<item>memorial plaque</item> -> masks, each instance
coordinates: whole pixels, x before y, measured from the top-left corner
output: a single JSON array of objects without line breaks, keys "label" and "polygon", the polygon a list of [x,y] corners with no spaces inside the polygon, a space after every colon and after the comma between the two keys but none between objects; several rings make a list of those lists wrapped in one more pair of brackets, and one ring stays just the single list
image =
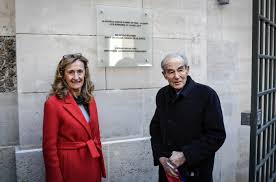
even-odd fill
[{"label": "memorial plaque", "polygon": [[128,8],[118,7],[117,8],[104,6],[97,6],[97,53],[98,61],[97,59],[98,66],[111,67],[125,67],[148,66],[152,66],[152,21],[151,14],[150,10],[132,8]]}]

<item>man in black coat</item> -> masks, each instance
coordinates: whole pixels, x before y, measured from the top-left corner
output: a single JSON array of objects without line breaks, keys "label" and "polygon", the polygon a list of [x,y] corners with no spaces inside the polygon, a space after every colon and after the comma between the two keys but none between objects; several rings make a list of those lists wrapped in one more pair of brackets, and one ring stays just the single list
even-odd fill
[{"label": "man in black coat", "polygon": [[150,124],[150,128],[151,142],[154,160],[154,165],[159,165],[159,182],[167,182],[169,177],[178,177],[184,179],[188,182],[192,181],[205,182],[213,182],[212,175],[215,153],[223,145],[226,136],[221,108],[219,99],[215,91],[211,88],[205,85],[197,83],[188,75],[189,69],[187,58],[182,54],[174,53],[166,56],[161,63],[164,78],[168,81],[169,85],[162,88],[158,91],[156,98],[156,110]]}]

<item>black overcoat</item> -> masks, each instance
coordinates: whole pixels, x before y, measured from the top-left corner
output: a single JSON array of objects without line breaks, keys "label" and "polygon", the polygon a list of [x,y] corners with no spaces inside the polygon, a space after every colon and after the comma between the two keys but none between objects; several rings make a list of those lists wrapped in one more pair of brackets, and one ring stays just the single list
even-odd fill
[{"label": "black overcoat", "polygon": [[[178,95],[171,86],[165,86],[158,91],[156,98],[156,108],[155,113],[151,121],[150,126],[151,143],[153,152],[154,161],[154,165],[159,165],[159,157],[170,157],[173,150],[174,151],[182,151],[186,158],[186,162],[178,169],[184,174],[190,174],[189,171],[192,171],[196,174],[198,181],[204,182],[208,182],[212,181],[212,174],[215,152],[223,145],[226,135],[221,108],[219,99],[215,91],[211,88],[205,85],[197,83],[188,76],[187,81],[181,92]],[[159,173],[159,177],[164,177],[164,172],[161,168],[161,174]],[[161,178],[160,181],[164,181]]]}]

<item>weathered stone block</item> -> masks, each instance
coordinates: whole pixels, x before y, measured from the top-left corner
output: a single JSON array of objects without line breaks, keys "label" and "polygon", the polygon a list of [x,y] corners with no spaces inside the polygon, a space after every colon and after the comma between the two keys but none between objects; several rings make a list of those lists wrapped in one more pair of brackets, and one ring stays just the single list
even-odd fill
[{"label": "weathered stone block", "polygon": [[116,90],[96,91],[95,96],[97,103],[99,116],[99,120],[102,138],[106,139],[115,138],[142,136],[142,129],[143,131],[142,120],[143,116],[142,109],[143,102],[142,97],[142,92],[139,88],[139,90]]},{"label": "weathered stone block", "polygon": [[156,107],[155,101],[156,95],[159,89],[144,89],[143,92],[143,136],[147,137],[148,135],[149,137],[149,127],[150,123],[155,111]]},{"label": "weathered stone block", "polygon": [[147,138],[146,140],[141,140],[125,142],[109,144],[109,159],[108,163],[109,167],[109,182],[118,182],[118,181],[122,182],[137,181],[142,182],[157,181],[158,177],[157,176],[157,167],[153,167],[153,162],[150,144],[150,142]]},{"label": "weathered stone block", "polygon": [[221,179],[221,174],[222,176],[221,171],[222,156],[223,158],[222,154],[223,155],[221,151],[219,150],[220,151],[216,152],[214,164],[213,173],[213,181],[215,182],[219,182],[223,181]]},{"label": "weathered stone block", "polygon": [[[96,18],[95,9],[93,6],[93,1],[89,0],[76,1],[72,0],[64,1],[54,1],[34,0],[23,0],[19,1],[16,1],[16,32],[19,33],[57,34],[63,34],[86,35],[96,35]],[[32,6],[29,5],[32,4]]]},{"label": "weathered stone block", "polygon": [[[238,48],[236,44],[228,41],[208,41],[208,58],[207,69],[208,71],[207,78],[209,86],[216,90],[220,98],[222,108],[224,116],[226,131],[232,130],[229,128],[240,128],[240,120],[238,119],[240,111],[239,110],[239,91],[238,87],[239,77],[238,78],[239,70],[239,64],[237,54],[238,56]],[[237,133],[235,132],[238,130],[233,130],[227,137],[236,137]],[[229,87],[225,87],[225,85],[229,85]]]},{"label": "weathered stone block", "polygon": [[250,127],[246,126],[242,126],[239,130],[238,137],[239,137],[238,146],[238,153],[239,153],[236,170],[236,181],[248,181],[249,168],[249,164],[250,146]]},{"label": "weathered stone block", "polygon": [[30,145],[35,146],[41,146],[42,132],[43,114],[44,102],[46,101],[46,97],[49,93],[30,93],[28,94],[19,94],[18,100],[19,122],[19,131],[20,145],[22,146],[26,146]]},{"label": "weathered stone block", "polygon": [[222,7],[220,6],[218,6],[217,2],[212,0],[208,0],[207,11],[207,34],[208,40],[223,40],[223,30],[222,32],[223,24],[223,14]]},{"label": "weathered stone block", "polygon": [[16,182],[16,175],[15,158],[15,151],[14,147],[7,146],[9,147],[0,147],[0,177],[1,181],[6,182]]},{"label": "weathered stone block", "polygon": [[207,68],[208,72],[207,73],[208,83],[221,84],[221,83],[226,84],[226,82],[230,84],[235,84],[235,80],[237,84],[237,78],[239,65],[238,58],[238,52],[239,54],[238,46],[236,43],[228,41],[208,41],[207,56],[208,54],[207,61]]},{"label": "weathered stone block", "polygon": [[44,164],[41,149],[26,149],[28,150],[17,148],[16,151],[16,168],[17,182],[30,182],[28,181],[37,182],[44,182]]},{"label": "weathered stone block", "polygon": [[1,101],[0,108],[0,145],[11,145],[18,144],[19,139],[18,132],[18,118],[17,99],[17,93],[3,93],[1,94],[0,95],[0,103]]},{"label": "weathered stone block", "polygon": [[153,37],[172,38],[184,39],[188,39],[200,37],[202,39],[206,39],[206,31],[207,21],[206,12],[203,11],[203,12],[199,9],[195,10],[191,10],[185,9],[186,10],[178,9],[166,9],[164,12],[164,9],[157,9],[152,11],[153,17]]},{"label": "weathered stone block", "polygon": [[15,0],[0,0],[0,15],[1,13],[0,20],[0,35],[3,36],[14,36],[15,34]]},{"label": "weathered stone block", "polygon": [[0,83],[0,92],[15,92],[16,90],[17,82],[16,71],[16,67],[15,42],[15,37],[7,37],[0,36]]}]

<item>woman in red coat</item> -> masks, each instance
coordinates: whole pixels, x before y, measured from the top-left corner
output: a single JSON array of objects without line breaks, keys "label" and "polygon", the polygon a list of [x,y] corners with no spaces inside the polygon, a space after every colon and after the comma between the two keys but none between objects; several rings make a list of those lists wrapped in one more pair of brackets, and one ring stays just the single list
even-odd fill
[{"label": "woman in red coat", "polygon": [[42,144],[46,175],[46,182],[101,182],[101,178],[106,176],[101,144],[96,104],[92,94],[94,87],[90,79],[88,64],[88,60],[80,54],[71,54],[63,56],[57,67],[55,78],[50,95],[45,103],[44,108],[43,133],[43,144]]}]

